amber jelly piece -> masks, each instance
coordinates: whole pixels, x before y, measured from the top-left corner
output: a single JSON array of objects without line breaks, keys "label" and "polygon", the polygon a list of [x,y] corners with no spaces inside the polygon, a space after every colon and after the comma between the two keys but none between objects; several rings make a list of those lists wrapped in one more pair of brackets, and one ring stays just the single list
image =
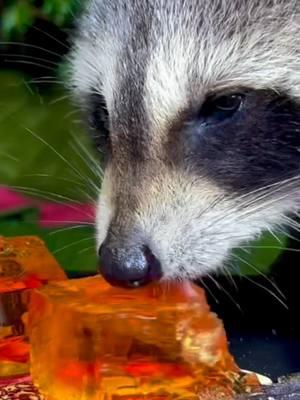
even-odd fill
[{"label": "amber jelly piece", "polygon": [[19,377],[28,374],[29,370],[29,345],[26,338],[26,330],[24,317],[27,310],[29,300],[32,289],[40,287],[50,281],[66,279],[66,275],[41,240],[35,237],[21,237],[5,238],[0,235],[0,379],[4,380],[14,377]]},{"label": "amber jelly piece", "polygon": [[236,383],[240,378],[240,371],[229,351],[225,332],[222,324],[215,314],[211,313],[203,290],[189,282],[153,284],[142,288],[129,290],[111,287],[100,276],[54,283],[33,292],[28,321],[32,361],[31,370],[34,382],[48,400],[171,400],[175,399],[188,400],[232,399]]}]

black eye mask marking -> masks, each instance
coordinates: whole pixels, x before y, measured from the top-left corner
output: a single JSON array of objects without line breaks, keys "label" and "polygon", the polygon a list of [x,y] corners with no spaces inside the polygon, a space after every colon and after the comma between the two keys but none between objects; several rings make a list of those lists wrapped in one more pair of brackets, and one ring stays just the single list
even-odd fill
[{"label": "black eye mask marking", "polygon": [[189,116],[182,116],[170,130],[168,142],[165,149],[166,158],[169,157],[173,165],[192,171],[200,176],[205,175],[224,189],[239,191],[247,191],[277,182],[297,175],[300,171],[300,105],[294,100],[285,95],[278,95],[271,91],[246,89],[241,97],[220,97],[215,100],[208,100],[200,110]]},{"label": "black eye mask marking", "polygon": [[89,127],[93,140],[96,145],[97,149],[101,152],[105,154],[109,149],[110,136],[109,131],[109,122],[108,120],[109,116],[104,97],[100,94],[95,93],[90,96],[89,104],[88,123]]}]

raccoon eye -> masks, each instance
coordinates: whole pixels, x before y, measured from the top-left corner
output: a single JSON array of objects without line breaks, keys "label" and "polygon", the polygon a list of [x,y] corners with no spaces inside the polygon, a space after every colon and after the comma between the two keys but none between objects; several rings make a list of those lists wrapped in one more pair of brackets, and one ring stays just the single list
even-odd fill
[{"label": "raccoon eye", "polygon": [[92,132],[92,136],[96,145],[99,150],[104,151],[106,147],[109,142],[109,114],[107,109],[105,100],[103,96],[99,94],[94,94],[91,99],[91,110],[88,116],[88,122],[91,132]]},{"label": "raccoon eye", "polygon": [[244,96],[241,94],[230,94],[228,95],[223,95],[218,97],[214,97],[207,100],[204,104],[201,112],[202,116],[205,120],[206,123],[222,122],[224,120],[233,116],[240,108],[242,104]]}]

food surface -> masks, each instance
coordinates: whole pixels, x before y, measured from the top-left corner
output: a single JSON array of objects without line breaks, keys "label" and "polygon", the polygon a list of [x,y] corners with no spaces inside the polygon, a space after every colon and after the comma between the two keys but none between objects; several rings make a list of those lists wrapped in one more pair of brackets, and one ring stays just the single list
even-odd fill
[{"label": "food surface", "polygon": [[23,375],[28,373],[29,369],[29,345],[26,339],[25,324],[24,316],[27,310],[28,305],[32,289],[40,287],[50,281],[61,280],[66,279],[66,275],[40,239],[33,237],[25,237],[5,238],[0,236],[0,378],[4,378]]},{"label": "food surface", "polygon": [[259,383],[254,376],[248,378],[241,373],[229,352],[226,337],[222,323],[209,310],[203,290],[187,282],[158,284],[130,290],[111,287],[100,276],[82,279],[52,283],[46,287],[33,291],[28,320],[28,329],[30,337],[32,361],[31,370],[34,382],[48,400],[165,400],[177,399],[200,400],[232,399],[235,393],[251,391],[251,387]]},{"label": "food surface", "polygon": [[27,383],[23,383],[8,385],[8,386],[4,388],[0,388],[0,399],[3,400],[45,400],[39,393],[38,391],[31,382]]}]

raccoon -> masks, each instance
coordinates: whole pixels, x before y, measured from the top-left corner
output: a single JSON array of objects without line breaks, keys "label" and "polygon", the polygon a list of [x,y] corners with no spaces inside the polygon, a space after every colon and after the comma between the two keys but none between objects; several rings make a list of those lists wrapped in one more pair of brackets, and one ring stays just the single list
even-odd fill
[{"label": "raccoon", "polygon": [[97,216],[97,238],[102,274],[111,283],[127,287],[143,285],[158,279],[195,279],[224,267],[234,248],[261,235],[266,230],[281,229],[299,208],[300,192],[299,176],[300,166],[300,0],[90,0],[79,22],[70,57],[70,87],[81,106],[102,159],[103,177]]}]

